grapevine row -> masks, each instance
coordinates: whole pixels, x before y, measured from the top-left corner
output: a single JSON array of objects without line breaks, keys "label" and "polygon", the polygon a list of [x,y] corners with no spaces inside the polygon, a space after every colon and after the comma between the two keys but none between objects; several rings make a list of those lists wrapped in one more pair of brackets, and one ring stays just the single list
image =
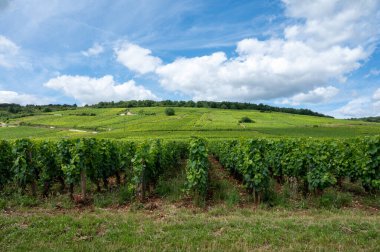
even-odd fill
[{"label": "grapevine row", "polygon": [[208,172],[210,164],[209,165],[207,144],[205,140],[200,138],[195,138],[190,142],[189,151],[189,158],[187,164],[186,170],[187,178],[187,186],[188,192],[194,193],[202,200],[204,200],[207,192],[208,180]]},{"label": "grapevine row", "polygon": [[259,198],[269,187],[271,179],[275,179],[278,183],[283,183],[286,179],[293,178],[301,184],[305,193],[311,191],[320,192],[329,187],[341,184],[344,179],[349,179],[352,181],[359,181],[366,190],[376,190],[380,189],[380,137],[366,137],[360,139],[338,140],[287,139],[274,140],[266,139],[222,141],[214,142],[211,145],[212,152],[218,158],[222,165],[230,171],[230,173],[242,180],[247,188]]},{"label": "grapevine row", "polygon": [[285,181],[297,181],[306,195],[309,191],[320,192],[329,187],[340,186],[343,180],[359,181],[367,191],[380,189],[380,136],[355,139],[339,140],[290,139],[262,139],[215,141],[208,143],[204,139],[194,138],[190,143],[155,140],[140,142],[132,142],[90,138],[54,141],[39,141],[27,139],[21,139],[14,141],[0,141],[0,190],[8,184],[14,184],[24,192],[28,186],[35,196],[39,189],[45,197],[49,195],[54,184],[59,183],[62,191],[67,187],[72,197],[75,186],[81,185],[82,195],[85,199],[87,180],[91,181],[100,192],[102,186],[107,189],[110,178],[114,178],[117,184],[127,184],[131,191],[142,200],[154,188],[159,178],[167,169],[179,166],[179,162],[189,156],[186,168],[187,181],[186,186],[188,192],[193,192],[204,198],[207,192],[208,182],[208,147],[230,173],[241,180],[258,201],[265,191],[270,189],[271,179],[281,184]]},{"label": "grapevine row", "polygon": [[140,197],[145,197],[145,192],[149,189],[150,185],[154,185],[164,170],[178,165],[179,161],[187,155],[187,144],[182,142],[164,142],[157,140],[140,143],[87,138],[83,139],[52,141],[38,141],[26,139],[20,139],[13,142],[5,141],[0,141],[0,189],[9,184],[13,183],[24,192],[30,186],[32,194],[36,195],[40,187],[44,196],[48,196],[54,183],[60,182],[62,192],[67,186],[72,198],[75,186],[81,184],[82,198],[86,198],[86,190],[87,178],[96,186],[98,191],[103,187],[108,189],[108,182],[111,177],[116,179],[117,184],[128,184]]}]

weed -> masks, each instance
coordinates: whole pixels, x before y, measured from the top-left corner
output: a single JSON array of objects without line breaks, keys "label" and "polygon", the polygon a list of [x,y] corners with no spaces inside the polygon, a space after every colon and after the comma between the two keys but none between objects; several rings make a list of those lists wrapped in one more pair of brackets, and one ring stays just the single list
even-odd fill
[{"label": "weed", "polygon": [[329,189],[324,192],[319,198],[318,196],[315,198],[310,200],[315,202],[317,207],[330,209],[333,208],[337,208],[337,209],[350,206],[352,201],[352,195],[349,193],[337,191],[333,189]]},{"label": "weed", "polygon": [[129,185],[125,185],[120,188],[120,189],[118,197],[118,203],[121,205],[132,201],[135,195],[134,187]]},{"label": "weed", "polygon": [[2,210],[6,208],[7,207],[7,203],[5,199],[1,198],[0,199],[0,210]]}]

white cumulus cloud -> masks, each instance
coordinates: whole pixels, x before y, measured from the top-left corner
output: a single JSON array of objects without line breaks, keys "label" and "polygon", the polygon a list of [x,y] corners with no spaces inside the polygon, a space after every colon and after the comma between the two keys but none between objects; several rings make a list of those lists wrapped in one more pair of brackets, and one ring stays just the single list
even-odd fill
[{"label": "white cumulus cloud", "polygon": [[292,18],[302,19],[303,23],[293,25],[286,27],[284,32],[287,39],[291,40],[304,41],[315,48],[327,48],[336,45],[340,45],[354,47],[361,45],[365,46],[378,40],[379,30],[379,12],[380,2],[376,0],[288,0],[282,0],[286,5],[286,14]]},{"label": "white cumulus cloud", "polygon": [[209,55],[187,58],[178,58],[173,62],[165,64],[158,58],[153,56],[151,51],[134,44],[125,44],[116,52],[118,60],[130,69],[142,74],[154,71],[159,78],[160,83],[166,90],[177,91],[190,96],[195,100],[242,100],[249,101],[267,99],[289,98],[289,103],[314,103],[318,101],[326,102],[337,90],[330,86],[332,82],[345,82],[347,75],[360,67],[362,63],[371,55],[379,38],[380,8],[380,2],[375,0],[362,1],[358,0],[318,0],[314,1],[294,0],[284,0],[287,15],[292,23],[283,29],[283,38],[272,38],[265,40],[259,40],[255,38],[247,38],[237,43],[235,56],[228,57],[225,52],[216,52]]},{"label": "white cumulus cloud", "polygon": [[236,51],[238,56],[234,58],[227,58],[223,51],[208,56],[178,59],[172,63],[158,67],[156,71],[163,87],[173,91],[179,91],[192,96],[195,100],[204,99],[223,100],[227,99],[240,100],[269,99],[290,96],[302,92],[307,92],[321,85],[325,85],[331,80],[344,81],[346,74],[360,67],[359,61],[364,59],[368,56],[362,48],[334,47],[321,51],[315,49],[302,42],[296,41],[288,41],[276,39],[261,41],[254,39],[245,39],[238,43]]},{"label": "white cumulus cloud", "polygon": [[82,54],[87,57],[96,56],[104,52],[104,47],[97,43],[96,42],[93,46],[86,51],[82,51]]},{"label": "white cumulus cloud", "polygon": [[380,101],[380,88],[379,88],[374,92],[373,97],[373,99],[377,101]]},{"label": "white cumulus cloud", "polygon": [[130,100],[134,99],[138,100],[149,99],[159,99],[150,91],[142,86],[136,85],[135,81],[131,80],[121,84],[116,83],[112,76],[108,75],[100,78],[93,78],[86,76],[75,76],[63,75],[52,79],[45,83],[44,86],[53,89],[63,91],[64,94],[77,100],[83,104],[93,104],[102,101],[111,101]]},{"label": "white cumulus cloud", "polygon": [[300,93],[295,95],[288,99],[283,100],[282,103],[284,104],[297,105],[311,103],[315,104],[329,101],[339,93],[339,89],[336,88],[332,86],[327,86],[329,87],[319,87],[306,93]]},{"label": "white cumulus cloud", "polygon": [[375,116],[380,113],[376,114],[374,110],[374,104],[372,104],[370,99],[367,98],[369,97],[359,97],[361,98],[357,98],[350,101],[345,105],[338,109],[332,112],[332,114],[336,117],[340,118],[357,117]]},{"label": "white cumulus cloud", "polygon": [[12,91],[8,91],[2,90],[4,91],[0,91],[0,103],[13,103],[22,105],[33,104],[47,104],[52,102],[53,100],[50,98],[46,98],[40,97],[33,95],[28,94],[24,94]]},{"label": "white cumulus cloud", "polygon": [[0,67],[4,67],[8,68],[12,67],[16,64],[15,59],[16,58],[19,52],[19,47],[13,42],[7,38],[1,35],[0,36]]},{"label": "white cumulus cloud", "polygon": [[361,117],[376,116],[380,116],[380,88],[378,88],[374,93],[372,96],[366,96],[361,97],[354,99],[335,111],[333,111],[333,114],[338,117],[344,117],[342,118],[351,117]]},{"label": "white cumulus cloud", "polygon": [[151,50],[143,48],[137,45],[132,43],[125,42],[118,47],[114,49],[117,57],[117,61],[119,62],[131,70],[138,73],[143,74],[149,73],[154,71],[158,66],[162,64],[162,62],[160,58],[151,55]]}]

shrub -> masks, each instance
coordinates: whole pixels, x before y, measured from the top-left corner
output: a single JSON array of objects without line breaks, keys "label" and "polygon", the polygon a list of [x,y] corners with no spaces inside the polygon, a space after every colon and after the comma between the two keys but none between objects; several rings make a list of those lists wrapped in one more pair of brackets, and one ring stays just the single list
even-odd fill
[{"label": "shrub", "polygon": [[175,112],[173,108],[166,108],[165,110],[165,114],[168,116],[172,116],[175,115]]},{"label": "shrub", "polygon": [[157,115],[155,114],[157,113],[153,112],[146,111],[142,109],[138,111],[138,115],[151,116]]},{"label": "shrub", "polygon": [[244,116],[246,117],[242,117],[239,121],[239,123],[254,123],[254,121],[248,117]]}]

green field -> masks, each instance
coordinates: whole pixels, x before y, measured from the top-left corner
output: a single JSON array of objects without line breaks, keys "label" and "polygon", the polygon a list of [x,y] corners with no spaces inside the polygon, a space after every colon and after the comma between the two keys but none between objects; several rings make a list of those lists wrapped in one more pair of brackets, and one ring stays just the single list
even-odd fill
[{"label": "green field", "polygon": [[[105,109],[89,108],[50,112],[7,120],[7,126],[0,129],[0,147],[3,152],[0,161],[0,251],[243,251],[377,251],[380,246],[380,205],[377,158],[380,148],[380,124],[361,121],[341,120],[331,118],[249,110],[232,110],[197,108],[175,108],[175,116],[166,116],[165,107],[133,108],[134,109],[112,108]],[[191,178],[198,178],[195,189],[204,182],[204,194],[197,194],[188,190],[190,164],[194,164]],[[146,198],[138,196],[146,177],[154,181],[146,187]],[[265,176],[269,180],[257,180],[253,187],[243,181],[256,178],[256,174]],[[254,123],[238,123],[242,117],[249,117]],[[251,152],[265,147],[263,154],[250,156]],[[174,141],[170,140],[189,140],[193,135],[206,138],[189,141]],[[261,186],[266,189],[256,194],[251,189]],[[241,139],[242,145],[234,145],[232,139]],[[98,139],[64,139],[89,137]],[[305,176],[303,169],[313,176]],[[200,178],[193,174],[207,174]],[[59,178],[64,178],[64,187],[60,182]],[[115,141],[114,139],[131,140],[135,141]],[[164,140],[143,141],[157,138]],[[45,192],[47,181],[50,187]],[[372,185],[371,190],[363,185]],[[280,173],[283,179],[277,180]],[[199,140],[197,145],[190,144]],[[20,138],[31,138],[12,141]]]},{"label": "green field", "polygon": [[[175,108],[176,115],[172,116],[165,115],[163,107],[151,107],[147,108],[134,108],[129,110],[132,115],[121,116],[126,110],[122,108],[99,109],[93,108],[80,108],[73,110],[47,113],[10,120],[9,124],[17,127],[0,127],[0,139],[12,139],[24,137],[42,138],[85,137],[131,139],[161,138],[166,139],[186,139],[192,136],[201,136],[210,139],[269,137],[316,137],[335,138],[354,137],[380,134],[380,124],[367,122],[346,120],[272,112],[261,112],[253,110],[230,110],[199,108]],[[245,115],[255,121],[254,123],[237,123]],[[82,116],[83,113],[88,114],[92,113],[97,116]]]}]

